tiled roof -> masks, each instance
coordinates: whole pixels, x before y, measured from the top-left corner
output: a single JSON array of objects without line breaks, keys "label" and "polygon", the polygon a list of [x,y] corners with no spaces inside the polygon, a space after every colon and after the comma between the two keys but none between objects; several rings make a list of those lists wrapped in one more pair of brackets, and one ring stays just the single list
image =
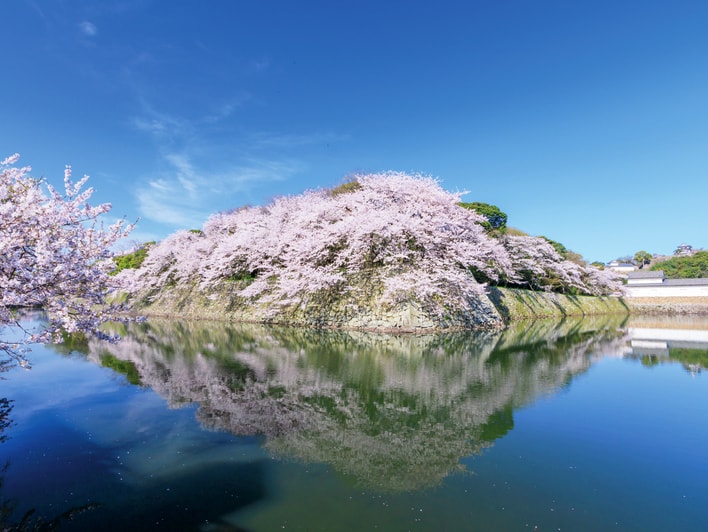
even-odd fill
[{"label": "tiled roof", "polygon": [[666,279],[663,284],[669,286],[675,286],[698,285],[708,285],[708,278],[692,278],[688,279]]},{"label": "tiled roof", "polygon": [[664,274],[663,270],[654,271],[646,270],[640,270],[628,273],[628,279],[641,279],[660,278],[664,278]]}]

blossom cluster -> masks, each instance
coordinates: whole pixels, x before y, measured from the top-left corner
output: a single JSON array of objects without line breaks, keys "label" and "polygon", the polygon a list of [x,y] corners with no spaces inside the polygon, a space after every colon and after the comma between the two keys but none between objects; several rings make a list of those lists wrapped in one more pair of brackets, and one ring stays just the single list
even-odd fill
[{"label": "blossom cluster", "polygon": [[226,280],[240,280],[238,294],[243,297],[283,304],[306,304],[310,296],[322,289],[333,289],[343,293],[359,290],[361,283],[351,282],[358,275],[380,280],[383,302],[392,304],[410,299],[462,308],[485,290],[484,282],[549,290],[572,291],[591,294],[608,294],[620,286],[610,274],[563,259],[543,238],[510,236],[496,237],[485,231],[483,216],[459,205],[462,193],[446,192],[434,178],[395,172],[354,176],[354,182],[332,190],[311,190],[299,195],[277,198],[267,206],[242,208],[213,215],[200,231],[179,231],[151,248],[140,270],[123,270],[119,276],[130,290],[159,289],[181,283],[193,283],[208,291]]},{"label": "blossom cluster", "polygon": [[538,290],[567,292],[594,295],[606,295],[620,291],[622,286],[619,276],[610,270],[601,270],[591,265],[583,265],[564,258],[549,241],[542,237],[504,235],[502,241],[511,261],[514,275],[508,279],[506,284]]},{"label": "blossom cluster", "polygon": [[19,325],[15,310],[24,307],[43,308],[49,321],[39,329],[22,331],[21,338],[11,342],[0,339],[0,350],[7,356],[1,361],[4,366],[14,362],[26,366],[27,362],[22,353],[28,343],[60,341],[62,332],[79,332],[100,334],[100,324],[113,317],[110,308],[103,306],[110,282],[109,273],[113,267],[111,246],[131,230],[122,220],[106,228],[99,219],[112,208],[110,204],[91,206],[88,202],[93,192],[92,187],[82,190],[87,180],[87,175],[74,184],[71,178],[71,168],[67,166],[64,175],[64,193],[59,193],[54,187],[28,175],[31,168],[14,166],[20,156],[16,154],[0,162],[0,326]]}]

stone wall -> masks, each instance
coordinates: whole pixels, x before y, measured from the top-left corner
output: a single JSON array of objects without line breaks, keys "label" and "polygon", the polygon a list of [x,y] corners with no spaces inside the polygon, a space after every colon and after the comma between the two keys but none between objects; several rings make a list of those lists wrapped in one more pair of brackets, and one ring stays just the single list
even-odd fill
[{"label": "stone wall", "polygon": [[165,316],[189,319],[211,319],[249,323],[261,323],[337,329],[368,330],[386,332],[424,332],[478,329],[498,329],[512,321],[535,318],[560,318],[568,316],[615,314],[628,314],[628,308],[620,298],[610,297],[571,296],[553,293],[501,288],[489,288],[486,294],[469,301],[466,309],[448,308],[442,300],[433,307],[414,300],[392,305],[382,303],[375,289],[362,293],[357,297],[328,292],[310,295],[306,304],[299,302],[284,304],[246,301],[235,296],[236,290],[225,284],[216,292],[206,293],[193,286],[174,287],[155,293],[142,293],[137,296],[136,312],[149,316]]},{"label": "stone wall", "polygon": [[568,316],[580,316],[618,314],[629,314],[629,309],[623,300],[617,297],[601,297],[568,295],[549,292],[539,292],[527,290],[504,288],[490,288],[490,298],[506,322],[526,319],[545,318],[560,318]]},{"label": "stone wall", "polygon": [[624,299],[632,314],[662,314],[669,315],[676,314],[687,315],[691,314],[708,315],[708,296],[704,297],[631,297]]},{"label": "stone wall", "polygon": [[680,279],[678,280],[664,280],[663,283],[652,285],[629,285],[625,287],[625,301],[633,314],[695,314],[708,315],[708,283],[706,279]]}]

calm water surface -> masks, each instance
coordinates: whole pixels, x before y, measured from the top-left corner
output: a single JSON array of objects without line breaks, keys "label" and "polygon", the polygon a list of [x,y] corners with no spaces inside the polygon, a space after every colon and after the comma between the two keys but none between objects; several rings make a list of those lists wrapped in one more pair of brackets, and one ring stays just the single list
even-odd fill
[{"label": "calm water surface", "polygon": [[419,336],[397,336],[197,323],[156,321],[130,327],[116,346],[96,341],[34,348],[32,371],[12,370],[0,382],[0,469],[0,527],[33,528],[61,523],[61,530],[636,530],[708,530],[708,319],[604,319],[520,324],[504,332]]}]

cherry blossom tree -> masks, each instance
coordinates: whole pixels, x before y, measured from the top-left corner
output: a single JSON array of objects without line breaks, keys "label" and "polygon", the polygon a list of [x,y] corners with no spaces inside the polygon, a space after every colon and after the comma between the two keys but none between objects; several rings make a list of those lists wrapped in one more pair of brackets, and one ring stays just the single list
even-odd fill
[{"label": "cherry blossom tree", "polygon": [[445,191],[434,178],[395,172],[354,176],[354,181],[333,190],[311,190],[299,195],[278,198],[266,206],[244,208],[212,216],[200,232],[178,232],[150,249],[141,269],[124,271],[119,275],[134,292],[146,289],[156,294],[182,282],[206,291],[216,290],[227,281],[236,281],[232,292],[246,300],[264,302],[275,308],[284,305],[304,306],[322,289],[341,295],[357,297],[357,292],[377,282],[381,292],[381,303],[394,304],[415,299],[432,312],[466,308],[485,291],[484,283],[583,293],[610,293],[612,281],[562,257],[544,238],[494,235],[485,230],[486,219],[476,212],[459,206],[462,194]]},{"label": "cherry blossom tree", "polygon": [[509,278],[510,284],[517,284],[534,289],[564,291],[577,290],[585,293],[586,288],[582,281],[582,267],[575,263],[564,259],[556,250],[552,244],[542,237],[520,236],[505,236],[504,243],[512,262],[516,277]]},{"label": "cherry blossom tree", "polygon": [[[28,344],[62,340],[64,333],[84,332],[106,337],[100,331],[101,323],[116,318],[116,307],[105,304],[112,278],[107,274],[115,267],[110,249],[117,240],[127,235],[132,228],[122,220],[105,228],[100,218],[112,208],[110,204],[91,206],[88,202],[93,192],[92,187],[82,190],[89,176],[74,183],[71,178],[71,169],[67,166],[64,175],[64,191],[62,195],[48,183],[30,176],[30,167],[14,167],[20,156],[16,154],[0,162],[0,326],[14,337],[5,339],[0,335],[1,366],[6,369],[16,364],[29,368],[25,355]],[[17,310],[25,307],[41,308],[48,318],[30,327],[20,324]],[[6,326],[15,326],[11,332]]]},{"label": "cherry blossom tree", "polygon": [[334,193],[329,190],[314,190],[295,196],[281,197],[264,207],[250,207],[212,216],[199,235],[178,233],[151,249],[141,269],[136,272],[121,272],[121,276],[138,288],[167,286],[169,282],[188,277],[206,289],[233,278],[250,280],[238,295],[278,305],[305,305],[312,294],[323,289],[335,290],[342,294],[358,290],[361,285],[351,281],[355,275],[364,275],[381,283],[382,301],[393,304],[410,299],[430,302],[438,294],[445,294],[446,299],[437,305],[463,306],[485,289],[472,275],[472,270],[483,271],[488,278],[497,279],[501,271],[509,274],[510,263],[502,244],[487,235],[481,223],[486,220],[477,213],[458,207],[461,194],[446,192],[433,178],[391,173],[356,176],[358,186],[348,187],[346,193]]},{"label": "cherry blossom tree", "polygon": [[577,293],[593,295],[607,295],[621,290],[621,278],[612,271],[602,271],[591,265],[584,266],[563,257],[548,239],[541,237],[506,235],[502,239],[511,261],[514,274],[505,280],[505,284],[538,290]]}]

